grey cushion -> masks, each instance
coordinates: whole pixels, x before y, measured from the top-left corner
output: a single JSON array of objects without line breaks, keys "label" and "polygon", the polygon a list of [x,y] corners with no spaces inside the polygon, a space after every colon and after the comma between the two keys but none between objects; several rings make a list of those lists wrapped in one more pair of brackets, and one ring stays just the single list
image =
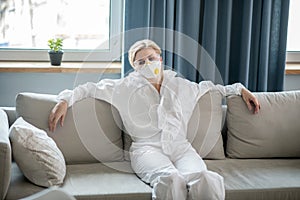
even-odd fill
[{"label": "grey cushion", "polygon": [[300,199],[300,159],[228,159],[224,160],[204,160],[209,170],[215,171],[224,177],[225,188],[226,192],[226,200],[281,200],[283,199],[296,200]]},{"label": "grey cushion", "polygon": [[69,165],[67,169],[68,173],[64,184],[62,187],[65,191],[72,195],[77,199],[111,199],[134,200],[151,199],[152,188],[148,185],[142,181],[135,175],[131,169],[130,162],[117,162],[113,163],[99,163],[84,165]]},{"label": "grey cushion", "polygon": [[7,193],[6,200],[14,200],[26,197],[38,192],[39,192],[45,189],[45,187],[41,187],[36,185],[32,183],[26,178],[25,177],[15,162],[12,163],[11,174],[11,179],[9,188]]},{"label": "grey cushion", "polygon": [[0,109],[3,109],[6,113],[8,118],[9,126],[11,126],[17,118],[16,119],[16,114],[15,107],[0,107]]},{"label": "grey cushion", "polygon": [[56,96],[52,95],[29,93],[21,93],[17,95],[16,104],[16,109],[18,116],[22,116],[28,122],[41,129],[46,130],[49,136],[53,138],[59,148],[62,152],[68,164],[77,163],[85,163],[119,161],[123,161],[123,144],[121,136],[121,131],[116,124],[114,120],[120,120],[118,113],[116,112],[112,114],[115,109],[108,103],[90,98],[85,99],[79,102],[75,103],[73,107],[69,108],[63,127],[58,126],[55,133],[48,132],[48,119],[50,112],[56,103]]},{"label": "grey cushion", "polygon": [[[222,102],[222,95],[217,91],[210,91],[203,95],[199,100],[195,108],[188,125],[188,138],[192,145],[196,150],[200,156],[206,159],[223,159],[225,158],[223,145],[223,141],[222,137],[221,132],[223,126],[222,121],[223,117]],[[208,141],[204,142],[206,134],[213,135],[213,141]]]},{"label": "grey cushion", "polygon": [[5,112],[1,109],[0,110],[0,199],[4,199],[5,196],[7,192],[10,181],[11,169],[11,148],[9,138],[9,127],[8,118]]},{"label": "grey cushion", "polygon": [[56,199],[61,200],[76,200],[75,198],[67,193],[63,190],[58,188],[49,188],[51,189],[44,190],[28,197],[22,199],[25,200],[52,200]]},{"label": "grey cushion", "polygon": [[[224,177],[226,193],[226,200],[259,200],[270,199],[274,200],[289,199],[299,199],[300,195],[300,159],[226,159],[222,160],[205,160],[209,170],[215,171]],[[117,162],[115,163],[110,163],[80,164],[67,166],[68,175],[62,188],[69,194],[73,195],[78,199],[151,199],[151,187],[143,182],[134,174],[130,173],[130,162]],[[26,180],[15,164],[13,162],[12,175],[13,173],[11,184],[6,199],[18,199],[28,196],[44,189],[32,184]]]},{"label": "grey cushion", "polygon": [[255,115],[250,112],[247,108],[241,97],[236,96],[228,97],[227,102],[228,107],[227,114],[228,137],[227,146],[227,154],[233,158],[258,158],[281,157],[300,157],[300,125],[299,121],[300,117],[300,91],[292,91],[288,92],[283,92],[255,93],[261,105],[261,109],[259,113]]},{"label": "grey cushion", "polygon": [[[130,162],[114,162],[110,163],[97,163],[85,164],[67,165],[67,175],[63,185],[59,187],[78,200],[91,199],[98,199],[143,200],[151,200],[152,188],[139,179],[133,172],[130,166]],[[7,196],[7,200],[20,199],[45,189],[32,184],[27,180],[24,177],[18,168],[17,165],[13,164],[13,172],[12,181]]]}]

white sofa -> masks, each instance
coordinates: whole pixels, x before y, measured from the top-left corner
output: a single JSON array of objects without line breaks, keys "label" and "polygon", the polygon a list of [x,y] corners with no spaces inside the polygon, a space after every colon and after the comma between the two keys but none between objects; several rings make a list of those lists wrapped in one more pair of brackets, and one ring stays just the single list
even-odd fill
[{"label": "white sofa", "polygon": [[[188,136],[192,144],[205,161],[209,169],[218,173],[224,177],[227,200],[253,199],[300,199],[300,91],[290,91],[292,92],[264,93],[255,93],[261,103],[261,112],[257,115],[253,115],[247,108],[241,97],[233,96],[226,98],[227,106],[222,106],[222,97],[215,92],[209,92],[199,100],[189,124]],[[59,127],[55,133],[46,132],[53,139],[63,155],[66,163],[66,175],[60,188],[77,199],[151,199],[151,187],[140,180],[132,171],[128,155],[128,151],[131,141],[123,128],[121,120],[116,109],[105,102],[88,98],[77,103],[69,110],[63,127]],[[51,95],[31,93],[19,93],[16,99],[16,108],[3,107],[0,112],[0,199],[18,199],[26,197],[46,189],[46,188],[34,184],[25,177],[12,155],[14,148],[10,143],[9,129],[18,117],[22,116],[24,120],[41,129],[48,131],[47,119],[50,111],[56,103],[55,95]],[[215,134],[216,145],[212,147],[202,143],[206,131],[210,134]]]}]

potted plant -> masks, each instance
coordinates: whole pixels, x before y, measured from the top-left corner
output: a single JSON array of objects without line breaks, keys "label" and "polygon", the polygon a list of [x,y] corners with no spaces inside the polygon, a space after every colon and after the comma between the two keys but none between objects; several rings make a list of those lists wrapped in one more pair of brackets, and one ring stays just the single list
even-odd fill
[{"label": "potted plant", "polygon": [[50,59],[51,65],[58,66],[62,65],[61,64],[62,57],[64,52],[62,49],[63,43],[63,39],[61,38],[57,38],[55,39],[49,39],[48,41],[48,45],[50,49],[51,50],[48,50],[49,55]]}]

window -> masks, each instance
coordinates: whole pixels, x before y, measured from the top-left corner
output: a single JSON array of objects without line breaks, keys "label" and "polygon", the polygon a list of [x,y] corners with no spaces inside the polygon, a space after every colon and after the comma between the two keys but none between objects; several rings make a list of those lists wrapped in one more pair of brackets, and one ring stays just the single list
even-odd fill
[{"label": "window", "polygon": [[0,3],[0,60],[18,60],[47,61],[49,60],[47,52],[48,48],[47,43],[48,39],[59,37],[64,39],[63,48],[65,52],[64,57],[64,61],[111,61],[120,58],[121,52],[121,38],[120,34],[122,29],[122,0],[87,0],[83,1],[77,0],[2,0]]},{"label": "window", "polygon": [[300,6],[300,1],[298,0],[290,0],[289,15],[288,33],[287,44],[287,62],[296,62],[300,63],[300,25],[299,27],[300,19],[300,14],[299,10]]}]

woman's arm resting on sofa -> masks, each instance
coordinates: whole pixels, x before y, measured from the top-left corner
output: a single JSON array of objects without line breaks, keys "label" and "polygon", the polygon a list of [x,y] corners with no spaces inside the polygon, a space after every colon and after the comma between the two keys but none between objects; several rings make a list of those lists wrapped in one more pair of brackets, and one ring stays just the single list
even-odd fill
[{"label": "woman's arm resting on sofa", "polygon": [[119,79],[104,79],[97,83],[89,82],[78,86],[72,90],[65,90],[60,93],[57,97],[58,101],[59,101],[54,107],[51,112],[49,116],[48,122],[50,131],[55,131],[56,126],[59,120],[60,120],[61,127],[62,125],[63,127],[64,120],[67,113],[67,108],[71,106],[78,101],[79,101],[85,98],[90,97],[103,100],[107,102],[112,103],[112,95],[116,84],[118,84],[123,80]]},{"label": "woman's arm resting on sofa", "polygon": [[[247,106],[250,112],[251,111],[253,110],[254,114],[257,114],[259,112],[260,108],[260,104],[258,100],[248,89],[244,88],[241,90],[241,94],[243,99]],[[254,111],[253,109],[254,106]]]},{"label": "woman's arm resting on sofa", "polygon": [[223,86],[217,85],[217,87],[223,87],[225,91],[225,95],[223,96],[236,95],[241,95],[249,110],[249,111],[253,111],[254,114],[256,114],[259,112],[260,106],[258,99],[244,86],[240,83],[235,83],[235,84]]},{"label": "woman's arm resting on sofa", "polygon": [[[260,104],[257,98],[244,86],[240,83],[235,83],[235,84],[223,86],[224,85],[214,85],[215,89],[217,89],[225,98],[225,96],[236,95],[241,95],[249,110],[250,111],[254,110],[253,111],[253,113],[256,114],[259,112],[260,108]],[[209,81],[206,81],[208,85],[213,83]]]},{"label": "woman's arm resting on sofa", "polygon": [[49,130],[52,132],[54,132],[56,128],[58,122],[60,119],[60,125],[63,126],[65,117],[67,113],[68,105],[68,104],[65,100],[61,100],[55,105],[51,112],[49,116],[48,122],[49,126]]},{"label": "woman's arm resting on sofa", "polygon": [[58,121],[60,121],[60,125],[63,126],[65,117],[67,113],[67,108],[72,105],[76,102],[80,100],[88,97],[91,96],[92,92],[96,93],[95,92],[97,85],[98,84],[89,82],[88,83],[81,85],[77,86],[74,90],[65,90],[59,93],[57,97],[58,101],[58,102],[54,107],[51,112],[49,116],[48,121],[49,131],[54,132],[56,128]]}]

